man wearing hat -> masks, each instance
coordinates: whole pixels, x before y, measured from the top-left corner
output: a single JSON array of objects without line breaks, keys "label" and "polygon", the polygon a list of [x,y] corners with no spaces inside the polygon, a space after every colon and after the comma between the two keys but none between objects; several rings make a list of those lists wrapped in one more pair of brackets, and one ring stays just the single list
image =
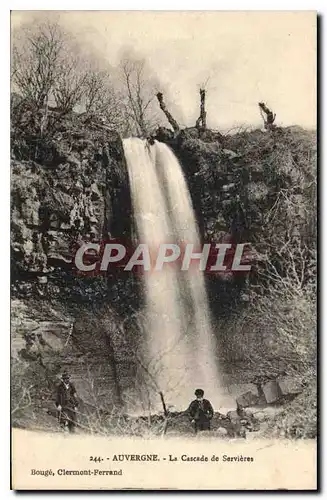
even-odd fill
[{"label": "man wearing hat", "polygon": [[199,431],[210,430],[210,422],[212,418],[214,413],[213,408],[209,400],[203,398],[205,392],[201,389],[196,389],[195,392],[196,399],[192,401],[188,409],[191,421],[194,425],[195,433]]},{"label": "man wearing hat", "polygon": [[76,390],[74,384],[70,380],[70,375],[65,371],[62,375],[60,384],[58,385],[57,390],[56,405],[58,412],[58,418],[60,425],[69,431],[74,432],[76,424],[76,411],[78,403],[77,399]]}]

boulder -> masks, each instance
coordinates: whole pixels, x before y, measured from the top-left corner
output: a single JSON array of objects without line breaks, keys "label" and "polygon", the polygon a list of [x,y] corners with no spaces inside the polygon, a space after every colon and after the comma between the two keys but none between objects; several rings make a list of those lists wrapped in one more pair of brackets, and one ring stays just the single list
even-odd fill
[{"label": "boulder", "polygon": [[302,392],[302,388],[301,384],[297,378],[289,376],[278,377],[277,381],[280,392],[282,396],[287,396],[296,395]]},{"label": "boulder", "polygon": [[232,410],[232,411],[227,412],[227,416],[232,423],[235,423],[240,421],[240,418],[236,410]]},{"label": "boulder", "polygon": [[262,389],[265,399],[268,404],[271,403],[277,402],[280,396],[279,390],[277,382],[278,381],[272,380],[262,385]]},{"label": "boulder", "polygon": [[255,432],[260,430],[260,423],[258,419],[253,415],[252,411],[248,410],[243,410],[243,414],[241,418],[241,422],[243,426],[251,432]]},{"label": "boulder", "polygon": [[244,393],[236,398],[236,402],[238,406],[240,406],[244,408],[254,405],[258,403],[258,395],[250,391],[246,391],[248,392]]},{"label": "boulder", "polygon": [[229,411],[227,414],[227,418],[221,420],[220,427],[222,427],[226,429],[228,437],[245,437],[245,430],[241,424],[241,420],[236,410],[232,410],[234,411]]},{"label": "boulder", "polygon": [[228,435],[228,431],[227,429],[223,427],[220,427],[214,431],[215,435],[218,437],[227,437]]},{"label": "boulder", "polygon": [[72,322],[56,321],[43,321],[39,323],[39,327],[35,330],[39,343],[43,349],[51,350],[51,352],[59,352],[63,350],[65,346],[65,344],[71,333],[72,326]]},{"label": "boulder", "polygon": [[267,416],[264,411],[260,411],[255,413],[255,417],[259,423],[265,422],[267,420]]},{"label": "boulder", "polygon": [[258,388],[256,384],[252,383],[246,383],[232,384],[226,383],[228,391],[228,393],[232,395],[235,399],[245,393],[249,391],[253,393],[254,394],[259,395]]}]

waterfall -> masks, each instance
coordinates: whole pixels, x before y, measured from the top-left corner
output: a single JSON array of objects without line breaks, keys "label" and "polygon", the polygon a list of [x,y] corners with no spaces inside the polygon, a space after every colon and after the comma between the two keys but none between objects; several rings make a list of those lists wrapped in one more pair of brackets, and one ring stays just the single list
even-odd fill
[{"label": "waterfall", "polygon": [[[143,338],[138,350],[137,357],[143,376],[142,398],[148,397],[152,408],[157,408],[160,403],[158,392],[162,390],[167,404],[179,410],[185,409],[194,395],[195,388],[203,388],[207,398],[217,405],[219,401],[219,381],[215,358],[215,343],[210,324],[210,316],[203,273],[195,269],[183,271],[173,264],[164,264],[162,271],[144,271],[145,303],[145,310],[142,316]],[[130,138],[123,141],[130,183],[133,211],[137,234],[138,242],[147,243],[151,249],[157,249],[161,243],[193,243],[195,248],[201,245],[189,191],[179,162],[168,146],[157,141],[151,146],[145,141],[135,138]]]}]

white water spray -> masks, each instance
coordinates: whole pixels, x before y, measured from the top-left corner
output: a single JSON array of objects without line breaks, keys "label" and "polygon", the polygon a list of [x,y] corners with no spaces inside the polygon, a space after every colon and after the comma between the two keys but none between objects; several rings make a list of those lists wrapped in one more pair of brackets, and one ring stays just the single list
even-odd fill
[{"label": "white water spray", "polygon": [[[194,395],[194,389],[198,387],[203,388],[206,396],[216,405],[219,401],[219,384],[214,337],[211,331],[209,311],[205,288],[203,273],[194,269],[182,271],[172,264],[167,264],[159,271],[144,272],[146,308],[143,321],[144,335],[143,342],[137,354],[140,367],[144,375],[144,388],[152,408],[158,408],[160,403],[158,392],[162,391],[165,397],[166,403],[178,409],[185,409]],[[124,139],[124,149],[129,175],[134,216],[138,240],[155,249],[162,243],[193,243],[195,248],[199,248],[200,241],[189,192],[179,162],[171,150],[164,144],[157,142],[150,148],[147,142],[136,138]]]}]

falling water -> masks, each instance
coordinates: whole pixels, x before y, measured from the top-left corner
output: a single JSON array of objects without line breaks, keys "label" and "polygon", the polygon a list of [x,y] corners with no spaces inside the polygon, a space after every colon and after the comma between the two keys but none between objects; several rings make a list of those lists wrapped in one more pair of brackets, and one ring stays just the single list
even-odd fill
[{"label": "falling water", "polygon": [[[185,409],[197,387],[203,388],[207,397],[214,403],[218,400],[219,382],[215,359],[215,342],[210,326],[210,318],[203,273],[195,269],[181,271],[177,265],[164,264],[162,271],[144,272],[144,280],[146,304],[142,321],[144,337],[137,356],[143,376],[146,395],[151,400],[151,407],[157,407],[159,401],[158,392],[162,391],[168,404],[178,409]],[[124,139],[124,149],[130,181],[133,210],[139,242],[146,243],[153,249],[157,249],[161,243],[194,243],[194,249],[199,248],[200,241],[189,192],[179,163],[172,151],[164,144],[157,142],[150,147],[147,142],[136,138]]]}]

